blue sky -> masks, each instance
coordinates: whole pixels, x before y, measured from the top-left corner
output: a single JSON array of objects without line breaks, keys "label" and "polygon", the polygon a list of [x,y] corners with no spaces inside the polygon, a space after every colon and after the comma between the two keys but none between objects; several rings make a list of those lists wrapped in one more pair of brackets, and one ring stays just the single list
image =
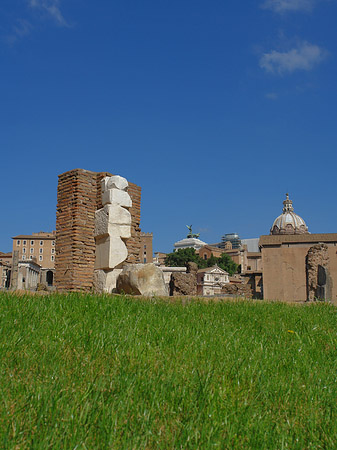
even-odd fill
[{"label": "blue sky", "polygon": [[224,233],[238,232],[243,239],[268,234],[274,218],[281,213],[285,193],[289,191],[296,212],[303,217],[312,233],[337,232],[336,184],[337,100],[337,0],[263,0],[259,1],[217,0],[199,1],[155,0],[2,0],[0,4],[0,82],[1,210],[0,251],[11,251],[11,236],[55,229],[57,174],[76,168],[119,174],[142,187],[142,230],[154,233],[154,251],[171,251],[175,241],[185,237],[188,223],[208,243],[218,242]]}]

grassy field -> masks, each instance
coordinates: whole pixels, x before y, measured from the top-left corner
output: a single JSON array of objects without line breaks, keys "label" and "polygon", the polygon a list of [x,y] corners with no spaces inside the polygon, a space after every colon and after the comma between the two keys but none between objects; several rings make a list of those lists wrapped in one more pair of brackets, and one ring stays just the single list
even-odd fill
[{"label": "grassy field", "polygon": [[337,449],[337,309],[327,304],[293,306],[279,303],[248,302],[188,303],[153,300],[147,301],[123,297],[79,295],[21,296],[0,293],[0,383],[1,395],[0,418],[0,449],[163,449]]}]

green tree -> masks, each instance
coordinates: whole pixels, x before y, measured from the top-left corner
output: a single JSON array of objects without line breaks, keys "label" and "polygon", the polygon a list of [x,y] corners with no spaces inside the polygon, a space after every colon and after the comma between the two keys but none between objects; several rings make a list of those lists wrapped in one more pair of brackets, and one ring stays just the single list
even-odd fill
[{"label": "green tree", "polygon": [[177,251],[167,254],[166,258],[165,259],[165,266],[174,267],[181,267],[185,266],[189,262],[195,262],[200,268],[200,262],[201,258],[196,253],[194,248],[186,248],[184,249],[178,249]]},{"label": "green tree", "polygon": [[218,266],[224,270],[225,270],[231,275],[232,275],[237,272],[238,266],[232,259],[228,254],[224,253],[218,258],[217,257],[218,263],[217,261]]},{"label": "green tree", "polygon": [[172,267],[184,267],[189,262],[193,262],[197,264],[198,268],[202,268],[211,267],[217,265],[224,270],[225,270],[231,275],[237,272],[238,266],[231,258],[228,254],[224,253],[218,259],[211,253],[211,257],[206,260],[202,259],[196,252],[194,248],[186,248],[184,249],[180,249],[175,252],[170,253],[166,255],[165,262],[165,266]]}]

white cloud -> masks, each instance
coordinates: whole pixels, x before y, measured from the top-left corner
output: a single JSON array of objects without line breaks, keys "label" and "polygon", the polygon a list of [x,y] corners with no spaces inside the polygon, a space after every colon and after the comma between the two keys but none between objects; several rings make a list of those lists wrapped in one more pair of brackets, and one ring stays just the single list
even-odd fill
[{"label": "white cloud", "polygon": [[266,93],[265,96],[267,99],[273,100],[277,100],[278,98],[278,94],[274,92],[269,92],[271,93]]},{"label": "white cloud", "polygon": [[285,52],[279,52],[274,50],[269,53],[265,53],[260,59],[259,63],[260,67],[270,73],[282,75],[291,73],[297,70],[304,70],[308,71],[312,69],[326,58],[328,52],[316,45],[311,44],[303,40],[297,47]]},{"label": "white cloud", "polygon": [[317,0],[266,0],[262,5],[263,8],[271,10],[278,13],[284,13],[290,11],[311,11],[313,8]]},{"label": "white cloud", "polygon": [[31,8],[38,9],[46,13],[53,18],[56,22],[58,24],[62,26],[66,26],[68,25],[60,10],[60,0],[29,0],[29,4]]},{"label": "white cloud", "polygon": [[23,38],[31,33],[33,27],[30,22],[24,19],[18,19],[16,24],[13,28],[10,34],[5,37],[5,39],[8,43],[12,45],[17,41],[22,38]]}]

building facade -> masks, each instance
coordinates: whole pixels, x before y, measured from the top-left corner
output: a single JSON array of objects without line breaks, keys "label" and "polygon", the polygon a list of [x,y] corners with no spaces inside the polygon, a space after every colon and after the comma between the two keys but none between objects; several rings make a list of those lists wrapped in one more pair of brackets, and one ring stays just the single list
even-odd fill
[{"label": "building facade", "polygon": [[207,296],[214,296],[221,295],[223,286],[229,283],[229,274],[225,271],[217,266],[207,268],[198,270],[197,275],[197,291],[198,295]]},{"label": "building facade", "polygon": [[321,234],[310,234],[304,220],[294,212],[293,205],[287,193],[286,199],[283,203],[283,213],[274,220],[269,235],[261,236],[259,243],[261,249],[262,259],[263,285],[263,299],[294,302],[299,301],[310,301],[315,300],[330,301],[337,305],[337,233]]},{"label": "building facade", "polygon": [[153,261],[153,245],[152,247],[153,239],[153,233],[140,232],[140,262],[145,264],[146,263],[152,263]]},{"label": "building facade", "polygon": [[55,242],[56,236],[55,231],[47,232],[40,231],[40,232],[29,235],[19,235],[12,237],[13,241],[13,254],[18,251],[18,261],[23,264],[28,261],[33,261],[41,267],[39,278],[39,282],[51,287],[54,283],[55,259]]}]

